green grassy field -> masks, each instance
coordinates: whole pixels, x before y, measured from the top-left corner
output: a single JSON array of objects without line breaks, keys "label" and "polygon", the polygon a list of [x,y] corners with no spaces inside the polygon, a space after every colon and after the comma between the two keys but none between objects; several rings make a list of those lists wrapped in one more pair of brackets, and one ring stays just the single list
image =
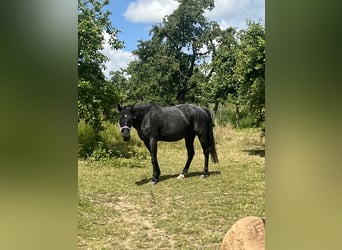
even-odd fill
[{"label": "green grassy field", "polygon": [[149,183],[152,173],[152,169],[149,156],[145,159],[116,159],[101,161],[79,160],[79,230],[78,243],[79,249],[219,249],[222,240],[229,227],[239,218],[250,215],[265,216],[265,148],[259,137],[259,130],[253,129],[236,130],[229,127],[215,127],[215,137],[219,164],[209,163],[210,176],[205,179],[200,179],[204,157],[199,143],[196,138],[195,145],[196,152],[187,177],[182,180],[176,179],[186,162],[186,150],[183,141],[171,143],[159,142],[158,153],[158,158],[161,171],[160,181],[156,186]]}]

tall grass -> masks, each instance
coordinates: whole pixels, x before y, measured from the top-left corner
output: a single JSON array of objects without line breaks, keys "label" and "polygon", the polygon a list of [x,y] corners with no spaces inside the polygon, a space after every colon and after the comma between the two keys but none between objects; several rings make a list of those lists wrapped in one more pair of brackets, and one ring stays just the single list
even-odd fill
[{"label": "tall grass", "polygon": [[220,126],[225,126],[230,125],[236,128],[236,127],[243,128],[250,128],[262,126],[255,117],[247,112],[243,109],[239,111],[239,121],[237,121],[237,118],[235,106],[232,104],[228,104],[230,105],[223,106],[217,111],[216,116],[216,123]]},{"label": "tall grass", "polygon": [[118,126],[109,122],[104,122],[103,125],[104,129],[97,134],[95,133],[93,129],[82,120],[78,123],[78,137],[79,153],[79,157],[84,158],[89,158],[95,160],[99,160],[108,159],[112,157],[120,158],[121,157],[129,158],[134,157],[146,158],[147,154],[142,148],[143,144],[139,138],[135,130],[131,129],[131,140],[128,142],[123,142],[120,130]]}]

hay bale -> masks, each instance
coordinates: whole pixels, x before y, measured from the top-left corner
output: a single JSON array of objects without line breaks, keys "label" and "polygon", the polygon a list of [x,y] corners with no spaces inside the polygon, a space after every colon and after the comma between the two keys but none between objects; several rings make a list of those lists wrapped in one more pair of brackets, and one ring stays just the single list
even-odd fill
[{"label": "hay bale", "polygon": [[249,216],[243,218],[239,220],[234,224],[231,227],[227,232],[222,242],[220,250],[265,250],[265,220],[262,218],[253,216]]}]

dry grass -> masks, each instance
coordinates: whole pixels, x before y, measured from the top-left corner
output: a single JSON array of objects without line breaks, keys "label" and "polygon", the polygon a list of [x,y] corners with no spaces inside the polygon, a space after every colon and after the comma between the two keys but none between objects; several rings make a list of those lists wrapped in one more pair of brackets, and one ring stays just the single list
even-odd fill
[{"label": "dry grass", "polygon": [[187,177],[181,181],[176,178],[181,171],[186,161],[186,151],[183,141],[172,143],[159,142],[158,155],[161,172],[160,182],[156,185],[151,185],[149,181],[152,173],[150,158],[143,160],[139,159],[114,159],[103,162],[79,161],[79,238],[78,243],[80,249],[218,249],[226,232],[233,223],[243,217],[251,215],[260,216],[265,216],[264,200],[265,188],[265,167],[264,146],[260,140],[260,132],[254,129],[236,130],[229,127],[215,127],[215,135],[219,164],[209,164],[210,177],[203,179],[199,178],[203,168],[203,154],[199,143],[196,138],[195,145],[196,153]]}]

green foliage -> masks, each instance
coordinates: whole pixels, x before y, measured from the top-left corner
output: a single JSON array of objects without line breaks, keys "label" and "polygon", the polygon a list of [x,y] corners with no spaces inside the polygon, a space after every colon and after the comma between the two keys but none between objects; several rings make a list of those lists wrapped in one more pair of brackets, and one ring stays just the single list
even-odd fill
[{"label": "green foliage", "polygon": [[148,157],[149,153],[139,138],[134,130],[132,130],[131,135],[131,140],[128,142],[124,142],[120,131],[117,125],[109,122],[103,122],[103,128],[97,135],[93,128],[82,119],[78,124],[78,133],[79,157],[84,158],[89,158],[96,161],[103,160],[109,160],[114,157],[118,158],[122,157],[127,158],[147,159],[145,158]]},{"label": "green foliage", "polygon": [[234,104],[228,104],[230,105],[225,105],[217,111],[216,116],[216,121],[219,126],[223,126],[224,127],[229,124],[233,127],[236,128],[249,128],[258,127],[262,125],[258,123],[257,119],[244,109],[239,111],[238,115],[236,112],[236,109]]},{"label": "green foliage", "polygon": [[264,27],[260,24],[247,20],[247,30],[242,30],[239,34],[240,43],[237,52],[236,51],[237,62],[234,68],[235,76],[239,84],[239,102],[245,105],[248,112],[251,117],[254,117],[254,123],[260,123],[265,120],[265,43],[265,32]]},{"label": "green foliage", "polygon": [[236,63],[236,53],[235,53],[237,45],[236,30],[233,28],[229,28],[219,32],[219,36],[217,40],[219,44],[213,55],[212,61],[210,66],[215,73],[210,80],[210,84],[205,84],[202,88],[206,94],[207,100],[210,103],[224,103],[227,99],[228,94],[236,95],[236,91],[234,87],[236,84],[236,80],[234,77],[234,73],[233,69]]},{"label": "green foliage", "polygon": [[92,0],[79,0],[78,3],[78,76],[78,112],[79,120],[83,119],[88,124],[94,129],[96,136],[96,141],[98,141],[98,133],[103,129],[102,122],[106,120],[113,121],[115,115],[113,109],[119,101],[121,96],[114,85],[105,81],[102,71],[103,63],[109,59],[101,53],[105,38],[105,33],[108,37],[108,41],[113,49],[122,48],[123,44],[117,38],[118,30],[113,27],[110,21],[110,12],[103,9],[110,2],[107,0],[102,1]]},{"label": "green foliage", "polygon": [[240,128],[251,128],[256,127],[259,125],[255,122],[257,122],[257,119],[254,117],[250,115],[248,115],[242,114],[239,123],[240,121]]},{"label": "green foliage", "polygon": [[96,161],[103,160],[110,158],[113,154],[113,152],[107,148],[105,144],[101,141],[97,143],[97,147],[95,148],[90,156],[90,159],[92,159]]},{"label": "green foliage", "polygon": [[[231,27],[221,31],[217,23],[207,21],[202,15],[205,8],[213,8],[212,4],[193,6],[188,6],[197,1],[180,1],[181,3],[172,15],[165,17],[162,24],[154,26],[151,30],[152,40],[139,42],[138,49],[134,52],[138,59],[130,63],[127,72],[131,77],[129,83],[125,82],[125,97],[129,100],[135,102],[156,102],[162,105],[172,105],[178,103],[189,102],[207,106],[214,102],[214,112],[218,110],[219,104],[230,102],[235,106],[234,126],[259,126],[265,119],[265,33],[264,28],[261,24],[246,20],[248,29],[238,31]],[[205,60],[211,55],[211,61]],[[203,52],[204,45],[208,50]],[[243,121],[240,125],[240,117]]]},{"label": "green foliage", "polygon": [[119,70],[121,71],[111,71],[110,73],[111,77],[110,82],[114,87],[120,101],[124,100],[128,100],[127,99],[130,94],[131,89],[130,86],[129,82],[125,75],[125,71],[123,70]]},{"label": "green foliage", "polygon": [[[217,103],[222,103],[227,100],[232,103],[235,107],[234,125],[239,126],[259,126],[265,119],[265,34],[264,27],[260,24],[247,20],[247,29],[237,32],[231,28],[221,32],[220,38],[218,39],[219,45],[213,57],[212,64],[215,73],[211,79],[211,84],[203,88],[207,94],[208,100]],[[244,120],[240,124],[240,118]]]},{"label": "green foliage", "polygon": [[[197,81],[193,80],[194,75],[199,73],[198,67],[200,63],[205,57],[209,55],[213,48],[212,44],[214,39],[212,29],[215,25],[207,21],[203,14],[205,10],[211,10],[214,6],[214,1],[192,0],[182,0],[176,10],[170,15],[164,18],[162,24],[154,25],[151,30],[152,39],[148,41],[140,41],[137,50],[133,53],[139,58],[128,66],[127,73],[131,75],[130,82],[131,89],[129,97],[138,101],[155,101],[161,104],[168,104],[183,103],[190,100],[190,93],[197,88]],[[202,52],[204,45],[207,45],[207,52]]]},{"label": "green foliage", "polygon": [[233,120],[231,116],[232,112],[231,112],[227,109],[220,109],[216,114],[216,119],[217,123],[219,126],[223,126],[223,127],[225,126]]},{"label": "green foliage", "polygon": [[113,84],[106,82],[99,84],[95,84],[88,81],[80,80],[78,84],[78,111],[79,119],[84,119],[94,130],[97,133],[103,129],[102,125],[102,121],[104,120],[115,121],[115,115],[114,111],[117,103],[118,103],[120,98],[119,93],[115,88]]},{"label": "green foliage", "polygon": [[78,54],[79,78],[83,78],[85,80],[98,80],[103,77],[103,75],[100,69],[102,63],[108,60],[101,52],[104,40],[104,34],[106,33],[109,37],[108,41],[113,49],[122,48],[123,44],[117,38],[118,30],[113,27],[110,21],[109,17],[111,13],[108,10],[104,12],[103,8],[110,2],[107,0],[102,1],[94,0],[78,0]]},{"label": "green foliage", "polygon": [[85,158],[91,155],[95,148],[97,143],[96,144],[96,139],[95,132],[93,128],[87,124],[86,124],[84,120],[80,120],[78,124],[78,153],[79,157]]},{"label": "green foliage", "polygon": [[[139,41],[138,48],[134,52],[137,59],[131,62],[126,71],[111,72],[111,81],[106,81],[102,72],[104,62],[108,59],[101,53],[106,33],[113,49],[123,48],[123,43],[117,39],[118,30],[113,27],[109,18],[111,13],[103,8],[108,4],[108,0],[79,0],[78,18],[78,33],[79,39],[78,62],[79,75],[78,86],[78,100],[79,120],[83,120],[94,129],[96,143],[101,143],[100,133],[104,128],[104,121],[115,122],[116,113],[115,108],[117,103],[125,101],[132,102],[156,102],[162,105],[170,105],[187,102],[195,103],[204,106],[214,103],[214,112],[218,110],[219,105],[230,101],[235,107],[231,116],[234,125],[240,126],[257,126],[265,120],[265,34],[264,27],[260,24],[247,20],[247,29],[238,32],[232,27],[222,30],[216,22],[209,22],[204,16],[204,11],[214,9],[214,0],[179,0],[179,7],[170,15],[165,17],[162,23],[153,26],[151,30],[151,40],[145,41]],[[109,154],[120,156],[122,150],[114,151]],[[108,149],[105,142],[98,153]],[[85,151],[89,154],[90,148]]]}]

